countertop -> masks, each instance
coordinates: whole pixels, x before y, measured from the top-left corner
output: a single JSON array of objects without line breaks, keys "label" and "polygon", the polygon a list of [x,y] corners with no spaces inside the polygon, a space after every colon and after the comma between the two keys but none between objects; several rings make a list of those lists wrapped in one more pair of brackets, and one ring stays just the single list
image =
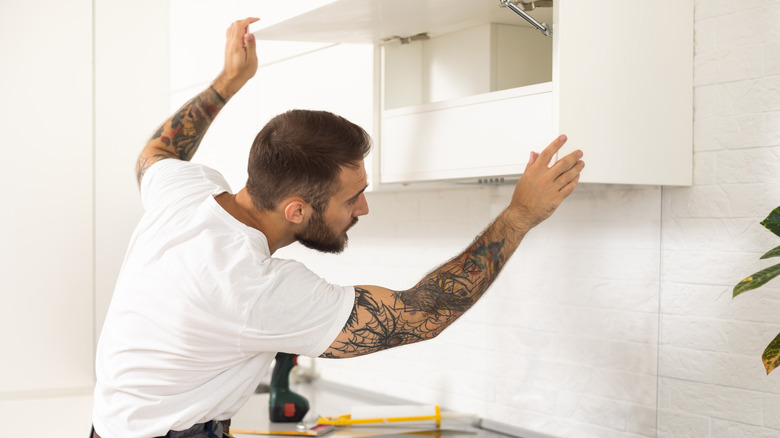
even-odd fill
[{"label": "countertop", "polygon": [[[344,388],[332,383],[316,381],[312,383],[291,385],[290,389],[308,398],[310,409],[303,421],[307,426],[315,425],[318,416],[335,416],[349,414],[354,406],[377,406],[403,404],[424,404],[389,398],[351,388]],[[437,429],[433,422],[408,424],[400,423],[372,426],[340,426],[322,437],[333,437],[405,436],[409,435],[454,438],[505,438],[509,436],[479,427],[479,419],[473,416],[459,418],[443,419],[441,427]],[[231,430],[271,430],[276,426],[269,423],[268,402],[269,394],[264,393],[253,395],[232,419]],[[234,434],[237,438],[249,437],[254,435]]]}]

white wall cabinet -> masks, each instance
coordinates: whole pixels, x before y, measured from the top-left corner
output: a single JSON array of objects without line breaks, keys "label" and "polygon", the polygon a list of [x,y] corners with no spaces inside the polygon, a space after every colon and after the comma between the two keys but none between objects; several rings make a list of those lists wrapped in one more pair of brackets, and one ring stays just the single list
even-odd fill
[{"label": "white wall cabinet", "polygon": [[[338,0],[281,22],[261,25],[254,32],[259,39],[377,44],[381,49],[381,66],[376,73],[381,99],[375,106],[379,121],[379,178],[382,183],[484,179],[521,174],[531,150],[540,150],[561,132],[570,138],[563,152],[582,148],[587,163],[582,182],[689,186],[692,182],[693,44],[693,0],[676,1],[673,12],[655,15],[641,0],[623,0],[597,4],[575,0],[555,0],[552,8],[538,8],[530,14],[553,26],[553,37],[546,37],[531,28],[523,19],[494,0]],[[426,32],[430,39],[401,44],[394,36],[409,37]]]}]

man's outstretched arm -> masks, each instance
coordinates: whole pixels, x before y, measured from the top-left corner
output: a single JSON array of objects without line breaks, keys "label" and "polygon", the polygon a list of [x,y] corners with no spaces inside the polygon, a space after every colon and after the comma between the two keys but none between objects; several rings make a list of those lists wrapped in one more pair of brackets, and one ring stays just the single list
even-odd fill
[{"label": "man's outstretched arm", "polygon": [[584,165],[581,151],[574,152],[548,167],[553,157],[566,141],[562,135],[537,156],[533,156],[516,187],[510,204],[480,236],[463,252],[426,276],[414,287],[404,291],[395,291],[376,286],[356,286],[355,302],[351,316],[341,333],[322,356],[334,358],[353,357],[433,338],[451,324],[480,298],[492,283],[518,246],[528,231],[549,217],[575,188]]},{"label": "man's outstretched arm", "polygon": [[224,69],[210,87],[185,104],[169,119],[165,122],[152,137],[139,155],[136,165],[136,175],[139,186],[146,171],[152,164],[163,159],[172,158],[188,161],[192,158],[210,125],[218,113],[230,98],[244,86],[256,73],[258,64],[254,36],[248,32],[248,25],[258,20],[257,18],[248,18],[234,22],[227,31]]}]

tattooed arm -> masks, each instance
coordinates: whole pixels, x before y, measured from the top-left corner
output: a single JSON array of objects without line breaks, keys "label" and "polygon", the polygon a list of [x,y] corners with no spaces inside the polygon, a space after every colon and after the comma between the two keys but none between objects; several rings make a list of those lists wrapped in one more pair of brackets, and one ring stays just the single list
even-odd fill
[{"label": "tattooed arm", "polygon": [[249,25],[259,19],[248,18],[233,23],[226,32],[225,67],[210,87],[188,102],[166,121],[152,137],[139,155],[136,165],[136,175],[139,186],[146,171],[152,164],[163,159],[172,158],[189,161],[193,156],[212,121],[229,99],[245,85],[247,81],[253,77],[257,69],[256,45],[253,35],[247,31]]},{"label": "tattooed arm", "polygon": [[537,156],[533,154],[523,175],[515,188],[511,203],[481,235],[463,252],[426,276],[412,288],[404,291],[395,291],[375,286],[355,286],[355,302],[352,313],[342,331],[322,357],[337,358],[353,357],[433,338],[440,333],[475,303],[487,290],[516,249],[528,231],[549,217],[574,189],[584,165],[581,151],[576,151],[556,162],[551,168],[547,166],[567,139],[562,135]]}]

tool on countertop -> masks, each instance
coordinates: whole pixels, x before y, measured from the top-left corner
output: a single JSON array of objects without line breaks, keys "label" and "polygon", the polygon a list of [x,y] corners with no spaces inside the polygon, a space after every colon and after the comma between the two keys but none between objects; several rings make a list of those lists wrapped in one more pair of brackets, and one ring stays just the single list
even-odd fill
[{"label": "tool on countertop", "polygon": [[390,406],[369,406],[353,407],[351,414],[332,417],[319,417],[316,424],[328,424],[337,426],[356,425],[366,425],[387,423],[404,422],[434,421],[437,428],[441,426],[442,414],[439,405],[394,405]]},{"label": "tool on countertop", "polygon": [[297,422],[301,421],[309,409],[309,403],[306,398],[290,390],[289,385],[289,376],[291,371],[297,364],[297,355],[286,353],[279,353],[275,357],[276,361],[271,378],[269,394],[269,411],[270,421],[275,422]]}]

